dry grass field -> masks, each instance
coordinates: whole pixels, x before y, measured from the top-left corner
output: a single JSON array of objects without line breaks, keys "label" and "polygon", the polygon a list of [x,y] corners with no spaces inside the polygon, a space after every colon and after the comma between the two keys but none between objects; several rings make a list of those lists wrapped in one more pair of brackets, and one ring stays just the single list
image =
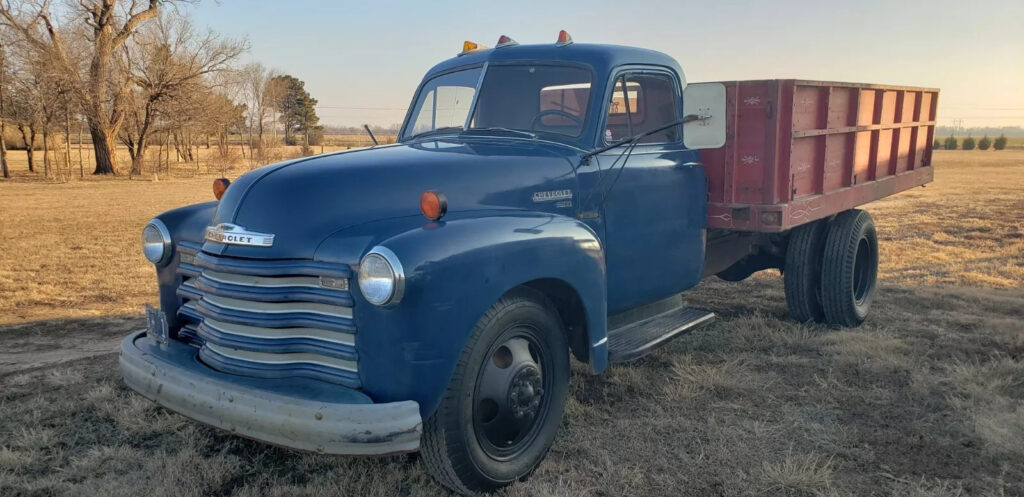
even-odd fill
[{"label": "dry grass field", "polygon": [[[532,478],[500,493],[509,496],[754,496],[1024,496],[1024,150],[998,152],[935,152],[936,182],[868,206],[880,230],[882,261],[879,295],[868,321],[860,329],[836,330],[786,321],[782,281],[771,271],[737,284],[708,280],[684,297],[690,304],[714,310],[720,319],[643,359],[592,378],[577,364],[563,427],[548,458]],[[165,209],[210,198],[210,177],[151,180],[101,179],[52,184],[29,180],[20,171],[18,180],[0,184],[0,495],[136,496],[336,496],[446,495],[430,480],[416,455],[365,459],[304,455],[231,436],[186,420],[130,393],[119,380],[115,348],[119,337],[143,325],[141,305],[155,301],[153,270],[139,252],[139,231],[147,219]]]}]

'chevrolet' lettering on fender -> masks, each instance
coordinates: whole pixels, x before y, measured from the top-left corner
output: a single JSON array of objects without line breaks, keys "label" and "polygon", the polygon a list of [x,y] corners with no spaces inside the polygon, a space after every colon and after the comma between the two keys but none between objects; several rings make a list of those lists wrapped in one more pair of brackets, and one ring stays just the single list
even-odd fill
[{"label": "'chevrolet' lettering on fender", "polygon": [[226,244],[263,247],[269,247],[273,245],[275,235],[248,231],[243,227],[227,223],[222,223],[215,226],[207,227],[205,233],[205,240]]},{"label": "'chevrolet' lettering on fender", "polygon": [[533,192],[533,202],[545,202],[570,199],[574,196],[572,190],[564,189],[565,190],[542,191]]}]

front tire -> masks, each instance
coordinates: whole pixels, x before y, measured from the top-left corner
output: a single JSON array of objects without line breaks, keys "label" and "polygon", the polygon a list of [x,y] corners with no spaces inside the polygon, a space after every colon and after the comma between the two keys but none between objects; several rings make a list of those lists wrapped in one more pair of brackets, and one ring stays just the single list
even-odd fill
[{"label": "front tire", "polygon": [[832,325],[846,327],[857,327],[865,320],[875,293],[879,255],[875,226],[869,212],[854,209],[840,213],[830,225],[826,242],[822,265],[822,301],[826,322]]},{"label": "front tire", "polygon": [[570,371],[566,333],[557,312],[543,295],[528,289],[517,289],[503,297],[486,312],[474,329],[461,355],[451,382],[438,409],[425,421],[421,453],[428,471],[444,486],[463,494],[493,490],[524,478],[531,474],[547,454],[563,416]]}]

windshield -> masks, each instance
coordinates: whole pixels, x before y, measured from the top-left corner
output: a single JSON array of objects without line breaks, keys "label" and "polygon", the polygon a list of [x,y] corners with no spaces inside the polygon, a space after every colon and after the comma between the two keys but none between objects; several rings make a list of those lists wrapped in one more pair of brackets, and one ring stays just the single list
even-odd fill
[{"label": "windshield", "polygon": [[[577,137],[581,135],[586,117],[592,78],[589,70],[571,66],[518,64],[514,65],[493,65],[488,67],[481,83],[480,76],[482,68],[467,69],[442,75],[429,80],[420,91],[403,138],[440,131],[465,131],[468,120],[470,130],[514,130],[532,133]],[[467,119],[471,111],[473,115],[471,120]],[[479,81],[479,95],[476,88]]]}]

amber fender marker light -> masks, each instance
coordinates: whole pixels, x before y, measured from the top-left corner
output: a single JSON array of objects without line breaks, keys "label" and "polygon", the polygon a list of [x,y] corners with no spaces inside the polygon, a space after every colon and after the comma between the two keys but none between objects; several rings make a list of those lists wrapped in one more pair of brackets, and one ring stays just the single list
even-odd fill
[{"label": "amber fender marker light", "polygon": [[218,178],[213,181],[213,192],[216,199],[220,200],[223,196],[230,184],[230,180],[226,178]]},{"label": "amber fender marker light", "polygon": [[446,214],[447,208],[447,200],[443,193],[432,191],[424,191],[420,198],[420,207],[423,214],[427,219],[434,221],[438,221]]}]

